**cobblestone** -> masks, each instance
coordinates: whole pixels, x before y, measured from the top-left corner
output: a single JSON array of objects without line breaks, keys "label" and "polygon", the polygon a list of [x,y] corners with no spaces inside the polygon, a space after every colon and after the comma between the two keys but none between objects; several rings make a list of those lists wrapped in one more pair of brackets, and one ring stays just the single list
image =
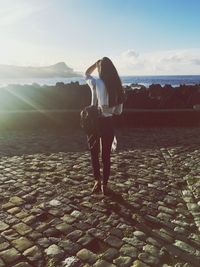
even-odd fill
[{"label": "cobblestone", "polygon": [[111,191],[110,195],[105,197],[100,193],[91,195],[93,180],[89,152],[87,148],[85,135],[78,130],[70,130],[66,132],[40,131],[5,131],[0,133],[0,267],[80,267],[84,266],[111,267],[129,266],[134,267],[162,266],[199,267],[200,257],[200,163],[200,128],[132,129],[123,128],[116,130],[118,138],[118,151],[111,155],[111,173],[109,184]]}]

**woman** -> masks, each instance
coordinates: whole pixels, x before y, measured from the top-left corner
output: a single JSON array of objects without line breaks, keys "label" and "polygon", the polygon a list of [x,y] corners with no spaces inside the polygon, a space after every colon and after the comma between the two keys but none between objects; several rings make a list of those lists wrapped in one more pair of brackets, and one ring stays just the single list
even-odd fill
[{"label": "woman", "polygon": [[[110,157],[111,149],[114,138],[113,118],[113,114],[118,115],[122,113],[123,105],[123,90],[120,78],[115,67],[110,59],[105,57],[99,60],[87,69],[85,73],[87,83],[90,87],[92,92],[91,105],[98,105],[101,109],[102,115],[99,119],[99,136],[94,136],[95,140],[92,146],[89,142],[89,145],[91,154],[91,158],[95,181],[92,191],[94,193],[101,191],[105,196],[108,192],[107,185],[110,173]],[[102,183],[101,185],[100,165],[99,160],[100,144],[102,145],[101,150],[102,154],[103,172]],[[99,77],[100,78],[96,79],[90,75],[96,69],[98,70]],[[90,139],[87,140],[90,142]]]}]

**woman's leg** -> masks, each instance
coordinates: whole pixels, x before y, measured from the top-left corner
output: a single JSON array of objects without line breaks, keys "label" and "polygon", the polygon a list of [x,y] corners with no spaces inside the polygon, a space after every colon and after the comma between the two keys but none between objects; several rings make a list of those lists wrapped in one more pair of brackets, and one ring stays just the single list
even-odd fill
[{"label": "woman's leg", "polygon": [[91,155],[91,159],[93,171],[95,182],[94,186],[92,190],[92,192],[96,192],[100,191],[101,180],[100,179],[100,165],[99,161],[100,143],[100,138],[97,136],[87,136],[88,146],[90,150]]},{"label": "woman's leg", "polygon": [[102,139],[102,154],[103,172],[103,185],[106,186],[110,175],[110,157],[112,144],[114,137],[114,132],[112,118],[105,118],[105,123],[103,123],[104,130],[102,134],[101,141]]}]

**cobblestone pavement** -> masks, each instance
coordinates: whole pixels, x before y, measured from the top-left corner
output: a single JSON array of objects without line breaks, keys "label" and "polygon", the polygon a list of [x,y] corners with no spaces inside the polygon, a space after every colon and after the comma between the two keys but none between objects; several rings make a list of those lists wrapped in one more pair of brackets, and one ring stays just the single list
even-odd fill
[{"label": "cobblestone pavement", "polygon": [[0,139],[0,267],[48,267],[67,267],[86,266],[104,267],[127,266],[137,267],[156,266],[181,266],[188,267],[200,265],[200,128],[177,128],[172,129],[122,129],[117,131],[119,145],[117,152],[112,154],[112,162],[110,182],[111,194],[105,197],[100,194],[90,194],[93,183],[89,154],[87,149],[85,136],[80,131],[56,132],[49,131],[33,132],[0,132]]}]

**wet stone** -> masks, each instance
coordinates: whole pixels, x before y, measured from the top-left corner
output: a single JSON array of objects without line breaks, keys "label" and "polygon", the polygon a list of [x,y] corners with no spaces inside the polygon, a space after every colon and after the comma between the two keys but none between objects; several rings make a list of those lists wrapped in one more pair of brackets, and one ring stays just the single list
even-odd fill
[{"label": "wet stone", "polygon": [[71,241],[75,242],[76,241],[83,235],[83,231],[79,230],[74,230],[76,231],[71,232],[67,235],[67,239],[68,237]]},{"label": "wet stone", "polygon": [[31,224],[35,222],[37,220],[35,216],[31,215],[27,217],[22,220],[25,224]]},{"label": "wet stone", "polygon": [[174,231],[180,234],[186,234],[186,232],[185,228],[181,227],[178,227],[178,226],[174,228]]},{"label": "wet stone", "polygon": [[63,240],[59,242],[59,246],[61,246],[65,252],[66,252],[71,255],[73,255],[77,253],[81,248],[81,246],[80,245],[69,240]]},{"label": "wet stone", "polygon": [[70,215],[64,215],[61,219],[66,223],[71,224],[75,222],[76,221],[76,217],[74,217]]},{"label": "wet stone", "polygon": [[1,233],[3,237],[4,236],[7,240],[14,240],[18,238],[19,236],[19,234],[15,231],[13,229],[9,229]]},{"label": "wet stone", "polygon": [[113,236],[108,236],[105,240],[105,242],[109,244],[111,246],[115,248],[120,248],[121,247],[123,243],[122,240],[117,237]]},{"label": "wet stone", "polygon": [[137,260],[135,261],[134,261],[132,266],[130,267],[148,267],[150,266],[141,261]]},{"label": "wet stone", "polygon": [[139,259],[140,260],[148,264],[155,266],[159,263],[159,259],[158,258],[151,255],[147,253],[140,253],[138,257]]},{"label": "wet stone", "polygon": [[115,267],[117,266],[104,260],[99,259],[93,266],[94,267]]},{"label": "wet stone", "polygon": [[81,250],[76,254],[78,258],[80,258],[82,261],[87,262],[91,264],[94,264],[96,262],[97,258],[96,254],[95,254],[90,251],[86,249],[83,249]]},{"label": "wet stone", "polygon": [[77,267],[81,266],[80,261],[79,259],[73,256],[69,257],[65,258],[65,259],[62,263],[63,265],[61,266],[66,267]]},{"label": "wet stone", "polygon": [[198,252],[195,248],[188,244],[182,241],[178,240],[176,240],[175,243],[176,246],[180,248],[184,251],[188,252],[189,253],[200,257],[200,252]]},{"label": "wet stone", "polygon": [[0,241],[0,251],[6,250],[10,245],[9,243],[5,241],[5,242]]},{"label": "wet stone", "polygon": [[11,202],[7,202],[9,203],[6,203],[2,205],[2,209],[8,210],[9,209],[14,207],[15,205]]},{"label": "wet stone", "polygon": [[19,259],[20,259],[21,255],[20,254],[15,248],[13,248],[0,252],[0,258],[2,258],[5,263],[9,264],[14,262]]},{"label": "wet stone", "polygon": [[137,258],[138,252],[137,248],[134,247],[127,244],[126,244],[122,246],[120,250],[120,252],[124,255],[129,256],[134,259],[135,258]]},{"label": "wet stone", "polygon": [[169,243],[173,243],[174,239],[174,238],[167,233],[166,232],[163,228],[159,230],[152,230],[155,232],[159,235],[162,240]]},{"label": "wet stone", "polygon": [[123,236],[123,232],[119,229],[113,228],[112,230],[111,228],[110,234],[115,236],[119,238],[122,238]]},{"label": "wet stone", "polygon": [[75,210],[71,213],[71,217],[72,216],[76,218],[79,218],[82,214],[80,211],[76,210]]},{"label": "wet stone", "polygon": [[123,238],[123,241],[139,249],[143,249],[142,248],[146,243],[140,240],[135,237],[131,238]]},{"label": "wet stone", "polygon": [[74,229],[72,225],[66,223],[63,223],[56,225],[56,229],[66,234],[72,232]]},{"label": "wet stone", "polygon": [[158,243],[160,242],[155,239],[151,237],[150,237],[148,238],[147,238],[146,242],[155,246],[159,248],[161,248],[163,245],[160,243]]},{"label": "wet stone", "polygon": [[86,234],[80,238],[77,242],[83,246],[85,247],[86,246],[90,244],[94,239],[93,237],[87,234]]},{"label": "wet stone", "polygon": [[13,227],[18,233],[22,235],[26,235],[28,233],[32,231],[32,228],[29,226],[23,223],[19,223],[19,224],[13,226]]},{"label": "wet stone", "polygon": [[9,225],[5,223],[2,221],[0,221],[0,231],[3,231],[9,228]]},{"label": "wet stone", "polygon": [[174,210],[163,206],[159,206],[158,209],[160,211],[165,213],[169,213],[170,215],[174,215],[175,213],[175,211]]},{"label": "wet stone", "polygon": [[33,247],[33,243],[31,241],[24,237],[19,237],[21,238],[12,241],[12,243],[15,247],[16,249],[22,252],[22,251],[26,250],[26,249],[31,247],[32,245]]},{"label": "wet stone", "polygon": [[164,221],[171,221],[172,217],[170,214],[162,212],[161,212],[157,215],[157,219],[158,218]]},{"label": "wet stone", "polygon": [[106,251],[102,256],[102,258],[106,260],[111,261],[118,256],[119,252],[117,249],[114,248],[110,248],[107,250]]},{"label": "wet stone", "polygon": [[50,256],[54,257],[52,256],[60,257],[64,254],[60,247],[54,244],[53,244],[50,246],[46,249],[45,248],[45,253],[49,256]]},{"label": "wet stone", "polygon": [[163,254],[163,252],[156,247],[152,245],[147,244],[147,246],[146,244],[143,248],[144,251],[156,257],[161,257]]},{"label": "wet stone", "polygon": [[54,199],[50,201],[49,204],[54,207],[60,206],[62,203],[58,200]]},{"label": "wet stone", "polygon": [[15,205],[20,205],[24,203],[24,200],[21,198],[17,196],[12,196],[14,197],[11,197],[9,201]]},{"label": "wet stone", "polygon": [[0,260],[0,267],[6,267],[6,266],[2,260],[1,258]]},{"label": "wet stone", "polygon": [[135,236],[139,239],[145,241],[146,237],[146,234],[141,231],[136,231],[134,232],[134,236]]},{"label": "wet stone", "polygon": [[119,257],[113,260],[115,261],[113,261],[117,266],[122,267],[127,267],[131,266],[132,260],[130,257],[122,256]]},{"label": "wet stone", "polygon": [[11,214],[18,214],[16,213],[20,212],[20,208],[18,207],[14,207],[10,209],[7,211]]},{"label": "wet stone", "polygon": [[41,259],[43,255],[42,254],[41,250],[36,246],[34,246],[24,251],[23,255],[29,260],[35,262],[33,261],[37,261]]},{"label": "wet stone", "polygon": [[45,231],[44,232],[47,237],[59,237],[61,235],[61,231],[60,231],[55,228],[52,227],[50,228]]},{"label": "wet stone", "polygon": [[38,244],[42,247],[47,248],[50,244],[51,243],[48,238],[44,237],[45,238],[39,238],[37,241]]}]

